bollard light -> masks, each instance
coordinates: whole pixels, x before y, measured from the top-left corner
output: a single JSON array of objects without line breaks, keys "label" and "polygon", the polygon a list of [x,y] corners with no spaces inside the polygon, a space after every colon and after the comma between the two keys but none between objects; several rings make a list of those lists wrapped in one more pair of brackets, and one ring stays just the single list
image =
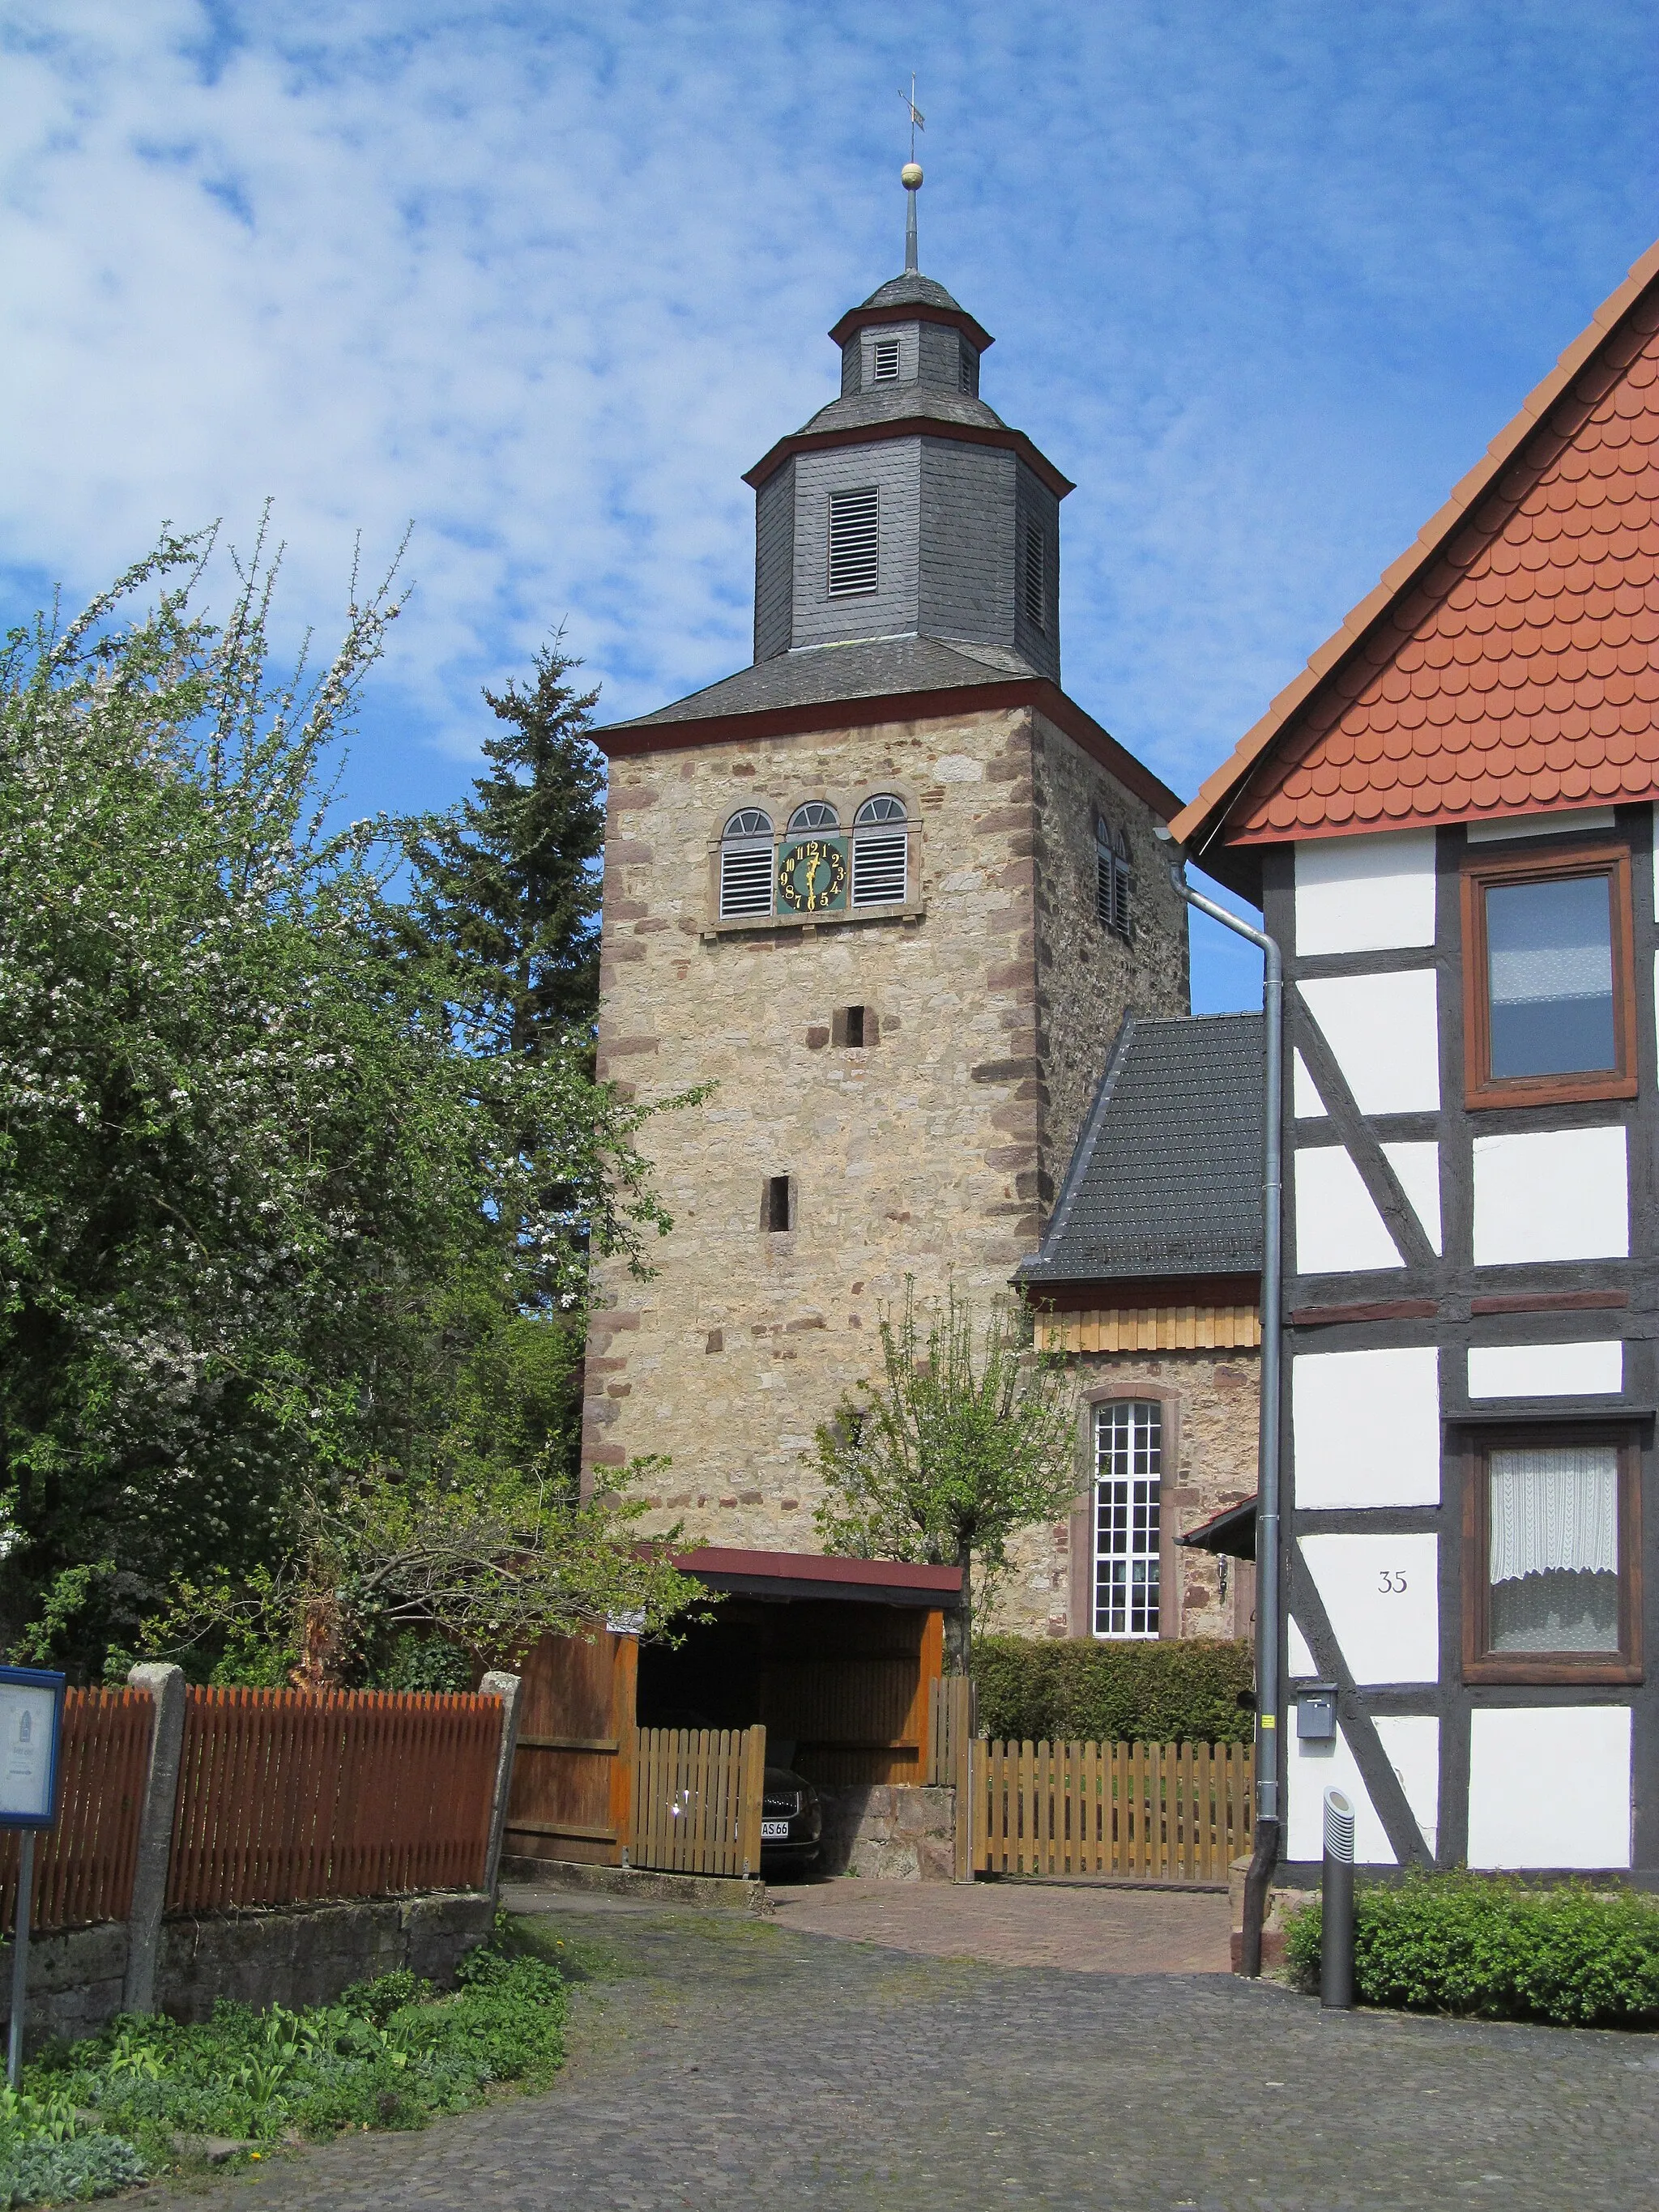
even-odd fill
[{"label": "bollard light", "polygon": [[1334,1787],[1326,1790],[1323,1801],[1324,1847],[1322,1896],[1322,1952],[1321,1999],[1323,2008],[1352,2009],[1354,2002],[1354,1892],[1355,1808],[1346,1794]]}]

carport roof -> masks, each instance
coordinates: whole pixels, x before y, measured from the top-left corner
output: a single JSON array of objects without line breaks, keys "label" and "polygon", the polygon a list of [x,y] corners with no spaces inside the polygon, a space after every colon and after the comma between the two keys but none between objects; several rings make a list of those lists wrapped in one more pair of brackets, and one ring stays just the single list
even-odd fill
[{"label": "carport roof", "polygon": [[712,1587],[734,1594],[770,1597],[872,1602],[953,1608],[962,1601],[962,1571],[958,1567],[707,1546],[677,1554],[673,1564]]}]

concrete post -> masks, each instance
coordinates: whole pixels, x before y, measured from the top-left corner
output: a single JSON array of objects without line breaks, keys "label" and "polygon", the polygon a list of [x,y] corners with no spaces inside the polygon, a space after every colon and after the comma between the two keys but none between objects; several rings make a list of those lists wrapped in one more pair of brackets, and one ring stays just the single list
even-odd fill
[{"label": "concrete post", "polygon": [[501,1698],[504,1708],[484,1883],[493,1903],[496,1898],[517,1741],[522,1685],[520,1675],[500,1672],[486,1673],[480,1686],[482,1693]]},{"label": "concrete post", "polygon": [[169,1663],[135,1665],[128,1675],[129,1686],[149,1692],[155,1707],[147,1786],[141,1816],[132,1900],[128,1925],[128,1954],[122,2008],[135,2014],[153,2013],[161,1929],[167,1893],[185,1713],[186,1686],[181,1668]]}]

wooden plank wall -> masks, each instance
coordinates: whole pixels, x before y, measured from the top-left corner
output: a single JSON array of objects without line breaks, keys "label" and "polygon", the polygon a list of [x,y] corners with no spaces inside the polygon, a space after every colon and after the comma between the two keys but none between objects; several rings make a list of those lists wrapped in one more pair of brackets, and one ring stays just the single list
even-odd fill
[{"label": "wooden plank wall", "polygon": [[504,1708],[495,1697],[190,1688],[187,1698],[167,1903],[169,1912],[186,1913],[483,1885]]},{"label": "wooden plank wall", "polygon": [[1035,1326],[1037,1349],[1079,1352],[1107,1352],[1258,1347],[1261,1340],[1259,1312],[1254,1304],[1206,1305],[1187,1304],[1162,1307],[1099,1310],[1039,1315]]},{"label": "wooden plank wall", "polygon": [[739,1731],[642,1729],[636,1733],[629,1851],[631,1864],[638,1868],[699,1875],[750,1877],[760,1870],[760,1827],[766,1753],[766,1729],[758,1727]]},{"label": "wooden plank wall", "polygon": [[1231,1862],[1251,1849],[1253,1752],[1249,1746],[1028,1741],[976,1744],[971,1796],[976,1870],[1003,1874],[1127,1875],[1158,1881],[1225,1883]]},{"label": "wooden plank wall", "polygon": [[[127,1918],[130,1911],[155,1707],[147,1692],[69,1689],[64,1695],[58,1816],[57,1827],[37,1840],[31,1918],[32,1929],[55,1931]],[[15,1930],[20,1838],[14,1830],[0,1838],[0,1924],[9,1935]]]},{"label": "wooden plank wall", "polygon": [[504,1847],[507,1855],[618,1865],[627,1845],[635,1740],[638,1644],[632,1636],[599,1629],[590,1639],[544,1637],[522,1668],[520,1714]]}]

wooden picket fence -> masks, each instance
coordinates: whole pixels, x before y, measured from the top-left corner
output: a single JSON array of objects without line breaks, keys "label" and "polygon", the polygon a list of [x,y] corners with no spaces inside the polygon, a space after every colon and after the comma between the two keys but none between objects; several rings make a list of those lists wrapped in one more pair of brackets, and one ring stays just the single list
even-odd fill
[{"label": "wooden picket fence", "polygon": [[636,1735],[629,1839],[629,1862],[637,1868],[702,1875],[750,1877],[759,1874],[766,1729],[759,1725],[741,1731],[639,1729]]},{"label": "wooden picket fence", "polygon": [[1253,1749],[1241,1745],[983,1741],[970,1747],[974,1869],[995,1874],[1115,1875],[1173,1882],[1225,1883],[1231,1861],[1251,1850]]},{"label": "wooden picket fence", "polygon": [[[125,1919],[130,1912],[153,1723],[154,1704],[147,1692],[69,1689],[65,1694],[61,1745],[58,1821],[37,1840],[30,1923],[33,1929],[55,1931]],[[20,1839],[15,1830],[0,1837],[0,1925],[8,1936],[15,1932]]]},{"label": "wooden picket fence", "polygon": [[483,1885],[486,1874],[493,1792],[502,1722],[501,1702],[489,1696],[191,1688],[188,1693],[167,1900],[168,1911],[187,1913]]}]

